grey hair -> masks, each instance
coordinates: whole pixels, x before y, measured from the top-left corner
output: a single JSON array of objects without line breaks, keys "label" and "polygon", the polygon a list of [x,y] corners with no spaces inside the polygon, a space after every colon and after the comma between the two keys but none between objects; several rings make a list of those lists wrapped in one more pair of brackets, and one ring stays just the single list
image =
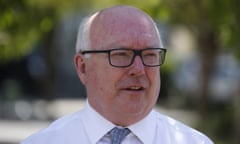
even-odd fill
[{"label": "grey hair", "polygon": [[92,22],[94,19],[98,14],[98,12],[96,12],[96,13],[88,17],[84,18],[81,22],[79,27],[77,39],[76,46],[76,53],[77,53],[84,50],[89,50],[90,48],[90,29]]},{"label": "grey hair", "polygon": [[159,28],[157,26],[156,22],[155,22],[151,19],[153,23],[155,29],[157,33],[158,38],[160,42],[160,44],[159,44],[162,49],[164,47],[163,40],[162,40]]}]

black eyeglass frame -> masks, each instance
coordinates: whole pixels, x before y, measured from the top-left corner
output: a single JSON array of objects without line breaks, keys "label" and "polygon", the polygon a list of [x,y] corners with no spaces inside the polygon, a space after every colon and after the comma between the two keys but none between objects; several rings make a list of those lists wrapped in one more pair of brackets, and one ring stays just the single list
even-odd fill
[{"label": "black eyeglass frame", "polygon": [[[159,66],[163,64],[165,60],[167,49],[163,48],[147,48],[138,50],[127,48],[119,48],[115,49],[101,50],[89,50],[81,51],[79,52],[83,55],[87,54],[100,53],[107,53],[108,55],[108,60],[110,65],[114,67],[116,67],[123,68],[128,67],[132,65],[134,61],[136,56],[140,56],[141,59],[144,66],[151,67],[155,67]],[[121,66],[113,65],[111,61],[110,54],[113,50],[114,51],[117,50],[129,50],[134,52],[134,54],[131,61],[128,65],[124,66]],[[142,52],[146,50],[159,50],[163,51],[163,55],[161,56],[163,56],[162,61],[159,65],[149,65],[145,64],[145,63],[142,56]]]}]

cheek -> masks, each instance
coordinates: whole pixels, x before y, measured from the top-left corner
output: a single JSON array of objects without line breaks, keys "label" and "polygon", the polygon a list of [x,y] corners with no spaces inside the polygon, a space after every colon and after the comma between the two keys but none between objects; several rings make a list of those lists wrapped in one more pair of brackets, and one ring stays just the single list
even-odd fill
[{"label": "cheek", "polygon": [[88,88],[91,88],[91,93],[94,93],[94,95],[97,95],[105,97],[110,97],[114,95],[115,86],[119,76],[118,77],[118,72],[114,71],[110,66],[106,65],[94,65],[96,66],[92,66],[91,69],[88,69],[87,79],[89,80],[87,82]]},{"label": "cheek", "polygon": [[161,82],[159,69],[155,69],[157,70],[149,71],[148,73],[148,77],[150,81],[152,89],[154,89],[154,92],[159,93],[160,89]]}]

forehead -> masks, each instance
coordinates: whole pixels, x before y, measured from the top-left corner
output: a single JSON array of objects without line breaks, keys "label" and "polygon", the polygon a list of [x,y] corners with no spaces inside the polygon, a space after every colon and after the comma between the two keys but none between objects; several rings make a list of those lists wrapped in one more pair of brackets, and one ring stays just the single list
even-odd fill
[{"label": "forehead", "polygon": [[109,11],[99,14],[93,21],[90,30],[90,40],[92,49],[102,49],[115,48],[124,47],[135,48],[155,47],[159,47],[160,43],[160,40],[157,33],[153,23],[151,19],[145,14],[143,12],[130,9],[125,10],[115,11]]}]

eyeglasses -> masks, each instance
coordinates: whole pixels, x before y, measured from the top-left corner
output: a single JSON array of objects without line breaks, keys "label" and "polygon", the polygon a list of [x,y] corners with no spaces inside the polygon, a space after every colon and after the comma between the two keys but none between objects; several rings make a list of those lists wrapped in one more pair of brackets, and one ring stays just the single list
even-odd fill
[{"label": "eyeglasses", "polygon": [[120,68],[128,67],[133,64],[134,60],[136,56],[140,56],[141,59],[144,66],[151,67],[156,67],[162,65],[164,62],[166,53],[166,49],[162,48],[149,48],[137,50],[125,48],[120,48],[118,49],[100,50],[92,50],[82,51],[81,54],[86,55],[84,54],[99,53],[107,53],[108,55],[109,64],[114,67],[122,67]]}]

